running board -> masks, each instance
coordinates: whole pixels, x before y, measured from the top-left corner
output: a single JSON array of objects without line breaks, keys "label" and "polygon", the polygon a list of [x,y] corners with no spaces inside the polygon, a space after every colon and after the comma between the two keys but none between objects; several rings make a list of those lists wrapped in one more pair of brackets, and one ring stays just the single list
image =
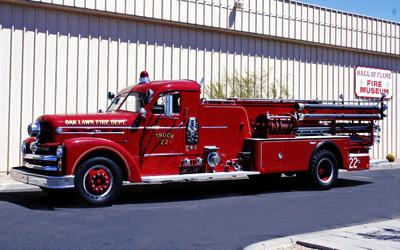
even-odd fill
[{"label": "running board", "polygon": [[242,179],[246,179],[250,175],[256,175],[261,173],[257,171],[239,171],[235,172],[227,172],[205,173],[192,174],[172,175],[150,176],[142,176],[142,183],[152,183],[179,182],[202,181],[219,180]]}]

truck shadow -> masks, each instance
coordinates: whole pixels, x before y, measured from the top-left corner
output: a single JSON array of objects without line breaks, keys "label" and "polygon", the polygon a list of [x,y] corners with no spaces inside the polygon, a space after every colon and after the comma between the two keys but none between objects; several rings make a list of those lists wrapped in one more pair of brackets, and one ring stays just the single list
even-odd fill
[{"label": "truck shadow", "polygon": [[[258,180],[211,181],[194,183],[176,183],[148,185],[128,185],[124,187],[120,197],[114,202],[114,206],[132,204],[160,203],[210,199],[229,197],[235,197],[256,195],[274,193],[301,192],[325,192],[314,189],[311,185],[298,182],[295,177],[286,177],[276,181],[267,182]],[[0,193],[0,201],[8,202],[28,208],[28,209],[53,211],[59,208],[81,208],[88,207],[76,201],[72,191],[70,192],[64,192],[58,197],[51,197],[40,191],[32,192],[18,192]],[[374,182],[349,179],[338,179],[336,186],[331,191],[342,188],[346,188],[370,184]]]},{"label": "truck shadow", "polygon": [[[208,199],[229,197],[255,195],[260,194],[293,192],[300,191],[321,192],[321,190],[317,190],[311,185],[303,183],[299,183],[295,177],[286,177],[276,181],[271,181],[267,182],[262,180],[251,180],[215,181],[192,183],[176,183],[157,185],[143,185],[131,187],[127,186],[121,196],[116,202],[116,204],[123,204],[173,202],[179,201]],[[347,179],[339,179],[336,185],[333,189],[357,186],[373,183],[372,182]]]}]

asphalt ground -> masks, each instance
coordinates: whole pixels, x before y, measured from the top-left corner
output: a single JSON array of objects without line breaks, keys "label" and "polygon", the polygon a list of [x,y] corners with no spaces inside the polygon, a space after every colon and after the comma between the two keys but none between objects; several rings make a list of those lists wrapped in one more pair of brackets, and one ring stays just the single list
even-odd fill
[{"label": "asphalt ground", "polygon": [[125,187],[120,199],[112,207],[93,208],[85,207],[75,201],[72,195],[68,193],[56,198],[51,198],[41,192],[10,192],[0,193],[0,249],[87,249],[91,248],[108,249],[240,249],[256,242],[292,235],[369,222],[375,220],[388,219],[400,216],[400,169],[387,170],[356,172],[341,172],[337,187],[327,191],[316,191],[310,186],[298,183],[294,177],[286,177],[275,183],[268,184],[248,180],[152,185],[135,185]]}]

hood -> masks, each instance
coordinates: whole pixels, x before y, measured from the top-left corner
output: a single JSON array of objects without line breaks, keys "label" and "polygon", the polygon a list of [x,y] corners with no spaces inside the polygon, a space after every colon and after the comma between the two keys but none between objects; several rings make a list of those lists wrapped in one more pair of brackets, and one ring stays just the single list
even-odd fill
[{"label": "hood", "polygon": [[139,114],[138,113],[124,112],[117,112],[115,113],[104,113],[88,114],[54,115],[44,115],[39,117],[38,120],[46,125],[51,127],[55,129],[59,127],[65,128],[66,127],[123,127],[132,126],[134,121]]},{"label": "hood", "polygon": [[117,112],[113,113],[80,114],[62,115],[45,115],[38,117],[37,121],[40,121],[41,133],[38,140],[43,143],[46,142],[57,142],[69,138],[81,136],[89,136],[85,133],[74,133],[64,134],[69,131],[83,131],[88,132],[102,130],[126,129],[128,127],[132,127],[136,118],[140,115],[139,113],[123,112]]}]

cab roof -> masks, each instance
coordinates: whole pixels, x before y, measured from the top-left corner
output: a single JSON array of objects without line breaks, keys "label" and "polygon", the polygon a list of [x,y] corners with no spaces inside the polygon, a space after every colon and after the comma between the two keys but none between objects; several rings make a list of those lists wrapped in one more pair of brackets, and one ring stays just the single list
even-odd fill
[{"label": "cab roof", "polygon": [[200,88],[199,84],[195,81],[189,80],[161,80],[157,81],[152,81],[149,83],[136,84],[128,86],[119,92],[122,93],[134,91],[139,92],[144,92],[149,89],[151,89],[155,92],[164,92],[181,91],[200,92]]}]

